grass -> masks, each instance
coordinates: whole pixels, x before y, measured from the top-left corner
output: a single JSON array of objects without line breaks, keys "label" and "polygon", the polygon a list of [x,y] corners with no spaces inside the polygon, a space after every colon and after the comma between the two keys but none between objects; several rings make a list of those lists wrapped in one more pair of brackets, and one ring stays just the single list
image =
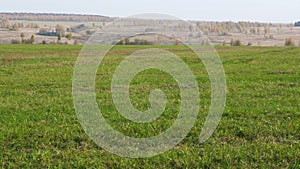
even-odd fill
[{"label": "grass", "polygon": [[[220,124],[210,139],[205,144],[198,144],[198,138],[210,101],[210,90],[208,77],[202,63],[185,48],[173,46],[160,47],[176,53],[188,64],[197,78],[201,97],[199,117],[194,127],[185,139],[177,146],[165,153],[151,158],[137,159],[124,158],[111,154],[95,144],[84,132],[77,119],[72,100],[72,75],[76,59],[82,46],[28,45],[0,45],[0,165],[4,168],[300,168],[300,82],[300,48],[292,47],[216,47],[223,62],[227,80],[227,104]],[[131,82],[130,92],[133,105],[140,110],[145,110],[150,106],[147,100],[150,89],[159,88],[165,92],[169,102],[163,115],[159,120],[144,125],[133,123],[119,115],[111,100],[110,85],[110,79],[117,65],[128,55],[136,50],[146,48],[141,46],[116,46],[105,59],[99,69],[97,79],[97,101],[104,116],[111,125],[116,129],[127,135],[135,137],[147,137],[159,134],[172,125],[176,117],[179,103],[179,89],[174,80],[168,75],[157,70],[150,70],[142,72]]]}]

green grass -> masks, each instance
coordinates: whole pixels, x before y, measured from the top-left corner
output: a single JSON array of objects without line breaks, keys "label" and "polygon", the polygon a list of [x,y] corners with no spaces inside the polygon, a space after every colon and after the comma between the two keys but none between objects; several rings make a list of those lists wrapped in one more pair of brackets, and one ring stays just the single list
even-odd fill
[{"label": "green grass", "polygon": [[[217,47],[225,69],[227,81],[227,104],[220,124],[210,139],[203,144],[198,144],[198,139],[210,101],[210,85],[206,71],[200,61],[189,51],[184,47],[169,46],[160,48],[167,49],[179,55],[190,67],[197,78],[201,97],[199,117],[195,125],[186,138],[177,146],[165,153],[151,158],[137,159],[124,158],[111,154],[95,144],[84,132],[77,119],[72,100],[72,78],[75,62],[82,46],[28,45],[0,45],[0,166],[6,168],[173,168],[300,168],[300,48],[286,47]],[[141,46],[119,46],[114,48],[102,63],[97,75],[97,101],[104,116],[111,125],[116,129],[127,135],[135,137],[147,137],[159,134],[172,125],[176,117],[180,101],[178,87],[173,79],[168,75],[157,70],[150,70],[142,72],[132,81],[130,89],[132,102],[135,107],[140,110],[145,110],[149,107],[148,96],[150,89],[159,88],[165,92],[169,101],[163,115],[157,121],[142,125],[133,123],[119,115],[112,102],[110,90],[110,79],[117,65],[127,56],[136,50],[146,48]]]}]

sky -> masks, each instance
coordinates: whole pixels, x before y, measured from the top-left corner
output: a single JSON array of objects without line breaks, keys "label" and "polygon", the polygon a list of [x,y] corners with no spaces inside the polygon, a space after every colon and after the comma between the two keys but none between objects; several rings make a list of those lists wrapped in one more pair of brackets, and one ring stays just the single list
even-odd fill
[{"label": "sky", "polygon": [[83,0],[22,0],[24,1],[16,0],[3,0],[0,3],[0,12],[24,12],[47,13],[61,13],[92,14],[116,17],[126,17],[138,14],[147,13],[158,13],[171,15],[184,20],[216,21],[253,21],[279,23],[291,23],[296,21],[300,21],[300,0],[146,0]]}]

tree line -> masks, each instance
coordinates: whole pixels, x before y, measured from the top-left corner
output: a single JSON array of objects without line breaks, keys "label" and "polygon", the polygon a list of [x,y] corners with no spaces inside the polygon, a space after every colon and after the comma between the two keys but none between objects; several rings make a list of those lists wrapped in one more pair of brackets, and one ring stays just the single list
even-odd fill
[{"label": "tree line", "polygon": [[96,15],[90,15],[70,14],[62,14],[42,13],[0,13],[0,20],[6,19],[11,20],[19,20],[38,21],[64,21],[83,22],[110,22],[114,20],[115,18],[108,17],[104,16]]}]

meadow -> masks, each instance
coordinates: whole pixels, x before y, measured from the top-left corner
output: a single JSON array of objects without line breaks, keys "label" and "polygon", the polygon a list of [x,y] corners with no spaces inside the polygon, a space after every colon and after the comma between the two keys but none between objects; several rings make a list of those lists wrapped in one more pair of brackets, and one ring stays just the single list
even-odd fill
[{"label": "meadow", "polygon": [[[201,97],[199,115],[194,127],[185,139],[178,145],[166,153],[149,158],[125,158],[109,153],[94,143],[85,133],[77,119],[72,98],[72,79],[75,63],[82,46],[60,45],[0,45],[0,164],[2,168],[300,168],[300,47],[216,47],[224,66],[227,83],[227,101],[221,122],[212,136],[203,144],[198,144],[198,138],[210,104],[210,85],[208,76],[204,67],[199,60],[185,46],[155,46],[174,52],[187,63],[195,75],[198,83]],[[176,118],[180,102],[179,90],[175,80],[167,74],[158,70],[150,70],[142,72],[131,82],[130,95],[133,105],[140,110],[145,110],[149,107],[148,96],[151,89],[159,88],[163,90],[168,98],[168,103],[164,113],[157,121],[145,124],[133,123],[119,115],[111,99],[110,86],[110,81],[116,67],[126,56],[139,49],[149,48],[153,46],[116,46],[103,61],[97,73],[96,84],[97,102],[105,118],[115,129],[129,136],[136,137],[147,137],[157,135],[170,127]]]}]

